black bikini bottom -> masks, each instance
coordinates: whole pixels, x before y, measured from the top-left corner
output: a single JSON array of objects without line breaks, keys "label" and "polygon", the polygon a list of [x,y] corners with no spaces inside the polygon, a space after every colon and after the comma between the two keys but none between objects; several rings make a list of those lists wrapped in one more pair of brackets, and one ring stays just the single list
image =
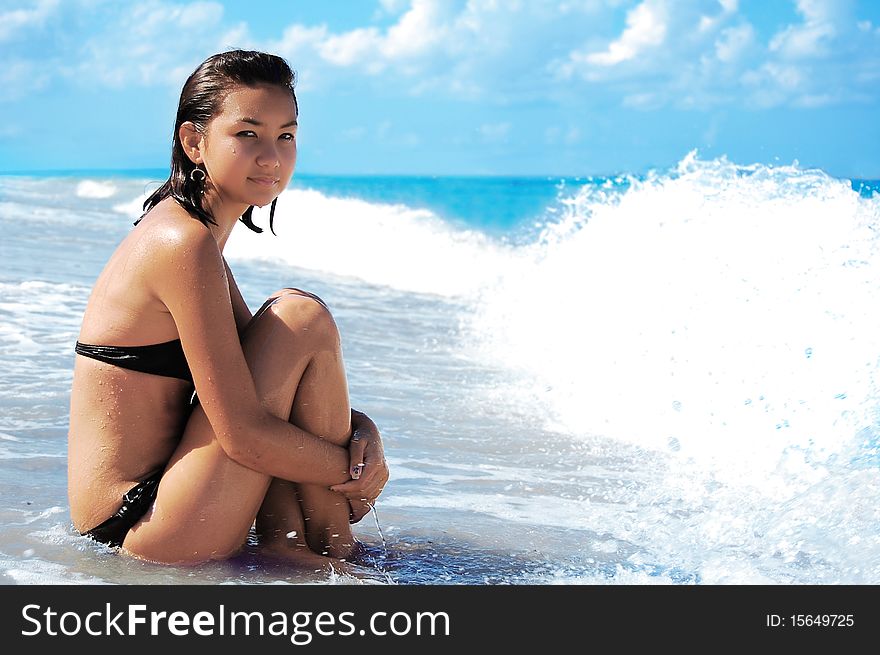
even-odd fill
[{"label": "black bikini bottom", "polygon": [[119,510],[108,519],[96,527],[82,534],[100,542],[115,548],[121,546],[128,532],[150,509],[156,497],[161,476],[163,471],[159,470],[124,494],[122,505]]}]

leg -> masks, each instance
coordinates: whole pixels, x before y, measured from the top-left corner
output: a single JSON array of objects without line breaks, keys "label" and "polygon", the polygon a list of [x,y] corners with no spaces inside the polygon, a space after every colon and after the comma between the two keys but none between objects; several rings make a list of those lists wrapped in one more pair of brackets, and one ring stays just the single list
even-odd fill
[{"label": "leg", "polygon": [[[349,524],[349,504],[344,496],[319,485],[294,484],[280,480],[273,480],[257,518],[257,530],[262,542],[274,549],[285,548],[284,543],[295,549],[306,545],[319,554],[340,558],[350,557],[355,544]],[[350,435],[350,408],[347,385],[338,334],[335,329],[329,331],[337,336],[326,350],[315,353],[301,377],[293,402],[289,420],[298,426],[342,446],[347,445]],[[301,313],[303,303],[308,304],[316,301],[301,298],[296,301],[287,301],[277,309],[283,315]]]},{"label": "leg", "polygon": [[259,536],[261,553],[275,559],[279,559],[288,564],[295,564],[311,569],[332,567],[336,572],[350,572],[347,564],[341,560],[320,555],[310,548],[306,539],[306,529],[296,484],[291,482],[275,478],[271,483],[256,520],[257,530]]},{"label": "leg", "polygon": [[[241,549],[271,483],[270,477],[242,466],[228,457],[218,443],[202,409],[197,407],[189,419],[182,438],[163,475],[154,507],[128,534],[123,547],[136,556],[153,561],[172,563],[196,562],[227,557]],[[259,394],[267,410],[280,417],[290,418],[300,383],[313,360],[325,361],[332,352],[341,361],[338,351],[339,339],[334,322],[326,309],[313,300],[289,293],[279,293],[275,302],[264,307],[243,336],[242,345]],[[343,375],[339,378],[323,377],[322,382],[327,385],[309,411],[322,415],[351,414],[347,402],[347,386]],[[346,398],[344,408],[325,408],[324,398],[336,400]],[[326,435],[342,444],[349,436],[344,430],[339,434]]]}]

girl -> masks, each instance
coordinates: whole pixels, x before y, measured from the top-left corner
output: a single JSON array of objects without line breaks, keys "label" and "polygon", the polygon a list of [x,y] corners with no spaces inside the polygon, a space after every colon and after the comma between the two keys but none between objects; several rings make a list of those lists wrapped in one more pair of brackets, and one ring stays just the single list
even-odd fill
[{"label": "girl", "polygon": [[271,204],[270,228],[277,198],[292,177],[296,159],[297,106],[291,69],[281,57],[239,50],[211,56],[195,70],[183,87],[175,124],[171,176],[144,204],[145,213],[117,249],[98,278],[87,305],[79,338],[71,398],[68,474],[72,521],[79,532],[153,562],[190,563],[229,557],[241,549],[254,522],[262,547],[276,555],[313,566],[352,556],[356,543],[348,524],[362,519],[388,480],[379,431],[368,417],[350,409],[339,335],[331,313],[317,296],[293,288],[273,293],[253,318],[221,253],[238,219],[259,233],[250,216],[254,207]]}]

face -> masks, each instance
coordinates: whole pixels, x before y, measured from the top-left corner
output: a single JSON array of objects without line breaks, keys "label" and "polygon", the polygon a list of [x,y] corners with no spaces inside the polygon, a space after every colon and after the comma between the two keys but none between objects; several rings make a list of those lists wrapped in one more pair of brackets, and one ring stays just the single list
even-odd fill
[{"label": "face", "polygon": [[226,96],[219,111],[208,124],[205,134],[201,136],[198,154],[210,180],[210,190],[223,204],[264,206],[276,198],[287,185],[294,171],[297,151],[296,145],[297,119],[295,102],[288,90],[276,86],[262,85],[257,87],[237,87]]}]

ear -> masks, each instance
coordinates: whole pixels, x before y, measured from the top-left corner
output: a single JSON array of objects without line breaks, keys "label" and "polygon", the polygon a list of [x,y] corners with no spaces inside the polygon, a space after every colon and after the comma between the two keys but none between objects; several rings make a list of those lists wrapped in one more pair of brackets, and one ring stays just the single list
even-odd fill
[{"label": "ear", "polygon": [[202,156],[201,151],[203,144],[204,137],[198,130],[193,122],[187,120],[179,128],[178,136],[183,149],[186,154],[194,164],[198,164],[202,162]]}]

